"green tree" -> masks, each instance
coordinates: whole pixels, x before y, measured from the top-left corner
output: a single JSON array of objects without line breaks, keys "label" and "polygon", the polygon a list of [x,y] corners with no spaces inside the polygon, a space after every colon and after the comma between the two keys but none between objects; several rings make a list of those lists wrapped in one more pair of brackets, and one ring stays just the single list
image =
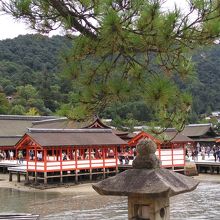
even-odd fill
[{"label": "green tree", "polygon": [[29,102],[29,100],[34,99],[38,97],[38,93],[36,89],[31,85],[26,85],[28,86],[21,86],[17,87],[17,96],[18,94],[17,100],[18,104],[19,102],[23,104],[24,104]]},{"label": "green tree", "polygon": [[[190,109],[190,99],[187,94],[179,92],[177,87],[168,86],[169,90],[165,87],[167,82],[171,82],[178,77],[184,79],[193,73],[193,66],[191,58],[192,50],[202,45],[213,44],[214,39],[220,36],[220,4],[219,0],[208,1],[204,0],[188,0],[188,8],[183,12],[176,6],[172,9],[166,11],[163,4],[165,0],[140,0],[136,1],[124,0],[105,0],[99,1],[77,0],[72,1],[66,0],[47,0],[43,1],[27,0],[13,1],[0,0],[4,11],[11,14],[17,18],[25,19],[31,27],[41,32],[46,33],[61,26],[70,36],[77,31],[80,35],[76,37],[72,49],[65,58],[67,70],[71,79],[77,79],[77,86],[75,101],[78,116],[80,105],[87,116],[95,111],[102,112],[105,107],[116,100],[125,100],[132,94],[147,96],[146,100],[156,104],[152,106],[162,126],[173,125],[184,123]],[[148,89],[148,82],[156,80],[160,77],[164,78],[161,84],[155,84],[157,89]],[[169,92],[174,87],[173,93]],[[177,103],[177,107],[173,106]]]},{"label": "green tree", "polygon": [[11,108],[10,113],[10,114],[15,115],[24,115],[25,113],[25,108],[21,105],[15,105]]},{"label": "green tree", "polygon": [[26,35],[17,37],[13,39],[9,39],[0,41],[0,83],[1,91],[7,95],[14,96],[16,91],[16,87],[21,86],[31,85],[37,90],[45,105],[47,114],[49,114],[56,111],[59,106],[61,101],[65,102],[64,95],[70,91],[67,84],[71,85],[71,81],[65,78],[65,81],[58,76],[58,71],[61,65],[62,59],[59,58],[63,48],[71,48],[71,40],[63,36],[54,36],[51,38],[37,34],[34,35]]},{"label": "green tree", "polygon": [[30,108],[26,114],[27,115],[35,116],[39,115],[39,114],[38,110],[34,107],[33,107],[31,108]]},{"label": "green tree", "polygon": [[16,90],[16,88],[11,84],[7,85],[4,89],[4,93],[5,91],[6,95],[12,95]]},{"label": "green tree", "polygon": [[[30,110],[31,109],[35,109],[37,113],[38,112],[43,114],[47,113],[44,104],[43,100],[40,97],[37,90],[31,85],[27,85],[25,86],[21,86],[17,87],[17,91],[16,98],[14,102],[15,105],[22,106],[24,107],[26,113],[27,111],[27,114]],[[33,112],[32,110],[31,112]]]},{"label": "green tree", "polygon": [[0,92],[0,114],[8,114],[8,112],[10,105],[5,95],[5,94]]}]

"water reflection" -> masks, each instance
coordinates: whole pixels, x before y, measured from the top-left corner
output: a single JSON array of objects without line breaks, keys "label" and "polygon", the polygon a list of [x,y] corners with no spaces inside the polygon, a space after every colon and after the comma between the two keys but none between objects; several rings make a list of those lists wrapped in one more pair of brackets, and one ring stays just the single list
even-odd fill
[{"label": "water reflection", "polygon": [[80,219],[87,220],[108,220],[106,219],[115,220],[124,220],[128,218],[127,213],[127,200],[124,200],[120,203],[113,203],[109,206],[104,207],[104,208],[88,210],[82,210],[70,211],[56,215],[50,215],[43,218],[41,219],[48,220],[52,220],[50,219],[57,220],[82,220]]},{"label": "water reflection", "polygon": [[[194,220],[198,219],[203,220],[220,219],[220,192],[219,188],[220,184],[218,183],[205,182],[201,182],[197,189],[191,192],[179,195],[171,198],[171,203],[170,207],[171,213],[171,220]],[[43,218],[44,220],[48,220],[52,219],[59,220],[59,219],[63,220],[65,219],[70,220],[77,220],[81,219],[90,220],[103,220],[101,219],[118,220],[127,219],[127,201],[123,200],[122,202],[118,203],[114,203],[110,205],[100,209],[84,210],[71,211],[63,213],[56,215],[49,215]]]},{"label": "water reflection", "polygon": [[[86,220],[122,220],[127,219],[127,201],[125,197],[121,202],[115,202],[113,197],[111,204],[98,209],[79,210],[72,210],[68,209],[65,212],[58,209],[59,207],[66,206],[67,202],[72,203],[76,203],[80,201],[76,195],[68,198],[70,200],[62,199],[62,194],[45,192],[46,191],[38,192],[23,192],[11,189],[0,189],[0,212],[27,212],[37,214],[41,214],[41,220],[48,220]],[[196,190],[189,193],[179,195],[171,198],[171,220],[179,220],[214,219],[220,219],[220,192],[219,188],[220,184],[208,182],[201,182]],[[57,213],[48,215],[49,212],[45,212],[44,216],[36,210],[37,204],[43,204],[45,210],[54,205],[55,211],[50,213]],[[84,199],[87,199],[86,195]]]},{"label": "water reflection", "polygon": [[30,208],[33,214],[38,212],[38,210],[35,210],[35,204],[37,203],[41,203],[46,202],[51,199],[58,197],[59,195],[58,193],[38,192],[25,192],[13,189],[4,188],[0,188],[0,212],[30,212]]},{"label": "water reflection", "polygon": [[179,195],[172,198],[171,199],[171,220],[183,220],[187,219],[191,220],[200,219],[220,219],[220,190],[219,188],[220,184],[218,183],[205,182],[201,182],[197,188],[197,189],[189,193]]}]

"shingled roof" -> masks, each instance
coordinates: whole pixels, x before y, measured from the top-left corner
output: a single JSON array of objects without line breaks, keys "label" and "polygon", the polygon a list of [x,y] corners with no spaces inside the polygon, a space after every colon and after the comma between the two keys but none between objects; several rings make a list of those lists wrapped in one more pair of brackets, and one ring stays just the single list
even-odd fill
[{"label": "shingled roof", "polygon": [[121,139],[113,133],[112,133],[111,129],[29,129],[29,133],[25,134],[29,136],[40,145],[44,147],[55,146],[95,146],[99,145],[103,146],[118,145],[126,145],[127,143]]},{"label": "shingled roof", "polygon": [[82,128],[103,128],[110,129],[112,128],[103,123],[99,117],[96,117],[94,121],[88,125]]},{"label": "shingled roof", "polygon": [[0,147],[13,147],[27,131],[27,128],[32,126],[32,122],[34,121],[38,121],[42,120],[56,118],[53,116],[32,116],[12,115],[0,115]]},{"label": "shingled roof", "polygon": [[91,119],[89,119],[86,121],[78,121],[69,119],[65,117],[63,117],[61,118],[52,119],[33,122],[32,128],[37,128],[56,129],[73,129],[90,128],[94,129],[92,128],[99,129],[97,128],[106,129],[110,129],[112,128],[104,124],[101,120],[102,119],[96,118],[95,120]]},{"label": "shingled roof", "polygon": [[183,131],[182,132],[183,135],[190,137],[194,137],[209,136],[209,137],[212,136],[216,136],[216,134],[213,129],[211,124],[193,124],[189,125],[186,125]]},{"label": "shingled roof", "polygon": [[155,143],[159,144],[168,143],[166,142],[176,143],[180,143],[185,142],[183,143],[193,142],[194,140],[176,131],[177,130],[173,128],[169,128],[161,134],[156,136],[152,135],[151,134],[144,131],[141,132],[131,139],[128,143],[128,144],[133,145],[138,143],[142,140],[146,139],[150,139],[154,141]]},{"label": "shingled roof", "polygon": [[192,142],[194,141],[190,138],[178,132],[174,129],[167,129],[164,133],[167,137],[169,141],[170,139],[172,143],[183,142]]},{"label": "shingled roof", "polygon": [[32,126],[28,126],[34,128],[51,129],[74,129],[81,128],[88,124],[88,122],[80,122],[69,119],[65,117],[61,118],[53,119],[38,121],[36,121],[32,123]]},{"label": "shingled roof", "polygon": [[1,135],[0,140],[0,147],[8,147],[15,146],[16,143],[20,140],[22,136],[12,136],[2,137]]},{"label": "shingled roof", "polygon": [[54,118],[53,116],[29,116],[11,115],[0,115],[0,137],[3,136],[3,137],[8,136],[15,136],[19,135],[21,136],[27,131],[27,127],[31,127],[33,121],[37,121]]},{"label": "shingled roof", "polygon": [[130,140],[129,133],[127,132],[121,131],[114,129],[113,129],[102,122],[101,119],[97,118],[96,117],[94,121],[90,120],[82,122],[75,121],[67,118],[66,117],[62,117],[64,118],[52,119],[39,121],[33,122],[31,127],[33,128],[50,129],[112,129],[112,132],[124,140]]}]

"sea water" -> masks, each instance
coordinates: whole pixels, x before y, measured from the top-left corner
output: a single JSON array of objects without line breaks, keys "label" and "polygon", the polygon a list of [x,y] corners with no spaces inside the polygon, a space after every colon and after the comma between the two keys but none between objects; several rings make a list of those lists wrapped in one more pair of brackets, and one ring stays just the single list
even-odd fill
[{"label": "sea water", "polygon": [[[58,193],[53,193],[44,191],[40,192],[26,192],[10,189],[0,189],[0,212],[18,212],[40,214],[42,220],[83,220],[81,219],[89,220],[123,220],[127,219],[127,200],[125,197],[120,201],[114,202],[101,208],[88,209],[84,210],[80,209],[76,210],[69,210],[48,215],[48,214],[41,215],[36,208],[38,203],[44,204],[45,211],[49,206],[56,206],[54,207],[65,206],[65,200],[60,200],[62,195]],[[170,208],[171,220],[191,220],[220,219],[220,184],[215,182],[201,182],[197,188],[197,189],[191,192],[175,196],[170,199]],[[73,195],[71,203],[72,201],[74,204],[74,197]],[[56,200],[60,202],[56,205]]]}]

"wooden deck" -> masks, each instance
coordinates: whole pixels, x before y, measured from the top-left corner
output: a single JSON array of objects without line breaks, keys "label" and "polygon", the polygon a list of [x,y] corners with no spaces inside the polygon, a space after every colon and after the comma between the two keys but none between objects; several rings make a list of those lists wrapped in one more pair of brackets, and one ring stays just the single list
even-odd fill
[{"label": "wooden deck", "polygon": [[[1,172],[6,173],[9,167],[20,167],[21,165],[22,164],[18,164],[16,160],[11,160],[13,161],[7,160],[1,160],[0,163],[0,171],[3,171]],[[26,163],[25,161],[23,165],[27,164]]]},{"label": "wooden deck", "polygon": [[[118,165],[118,169],[120,173],[121,172],[124,171],[128,169],[132,169],[132,165],[130,164],[122,164]],[[184,167],[168,167],[170,168],[166,167],[164,168],[171,169],[176,172],[182,173],[183,175],[184,171]]]},{"label": "wooden deck", "polygon": [[[219,174],[220,172],[220,163],[219,161],[217,162],[214,161],[214,158],[210,157],[211,158],[206,157],[206,160],[202,160],[200,156],[198,159],[198,161],[189,161],[194,163],[196,163],[195,164],[197,168],[198,173],[206,173],[215,174],[215,173]],[[118,171],[122,171],[133,168],[131,167],[133,166],[129,163],[130,164],[119,164],[118,169],[120,170]],[[184,171],[184,167],[173,167],[172,170],[178,172],[183,173]]]},{"label": "wooden deck", "polygon": [[220,162],[208,161],[198,161],[200,162],[195,162],[197,169],[198,173],[208,173],[212,174],[217,173],[219,174],[220,170]]},{"label": "wooden deck", "polygon": [[[9,181],[13,181],[13,176],[17,176],[17,182],[21,182],[21,176],[25,176],[25,182],[44,182],[46,185],[48,181],[52,182],[58,178],[60,179],[60,183],[63,183],[63,181],[68,179],[73,180],[75,179],[75,183],[78,183],[78,180],[88,178],[85,176],[89,176],[89,181],[100,177],[106,178],[106,176],[112,175],[111,173],[115,174],[119,171],[120,172],[132,168],[132,164],[133,160],[129,160],[129,164],[125,164],[125,159],[122,160],[123,164],[120,164],[119,159],[114,158],[96,159],[68,160],[57,161],[57,158],[51,157],[47,157],[46,163],[43,161],[38,161],[32,160],[28,161],[24,161],[20,163],[16,160],[12,161],[8,160],[0,161],[0,169],[2,169],[4,173],[9,172]],[[179,172],[184,173],[184,165],[183,154],[182,150],[177,149],[173,151],[165,149],[160,152],[160,156],[163,160],[162,162],[162,166],[173,170]],[[159,152],[156,153],[159,154]]]},{"label": "wooden deck", "polygon": [[98,176],[103,176],[103,178],[110,175],[115,174],[118,172],[115,159],[111,159],[107,158],[103,164],[103,160],[79,160],[77,166],[75,166],[75,161],[71,160],[62,161],[62,163],[55,161],[51,161],[47,162],[47,167],[45,170],[41,168],[44,167],[44,162],[38,160],[35,165],[33,161],[29,161],[28,166],[26,161],[20,164],[16,160],[12,161],[1,161],[0,168],[3,168],[3,173],[9,172],[9,181],[13,181],[14,174],[17,178],[17,182],[21,182],[21,176],[25,176],[25,182],[28,183],[32,180],[36,183],[39,181],[47,184],[47,180],[51,180],[59,178],[61,183],[63,183],[63,178],[75,178],[75,183],[78,183],[78,178],[85,176],[89,176],[89,180],[92,180]]}]

